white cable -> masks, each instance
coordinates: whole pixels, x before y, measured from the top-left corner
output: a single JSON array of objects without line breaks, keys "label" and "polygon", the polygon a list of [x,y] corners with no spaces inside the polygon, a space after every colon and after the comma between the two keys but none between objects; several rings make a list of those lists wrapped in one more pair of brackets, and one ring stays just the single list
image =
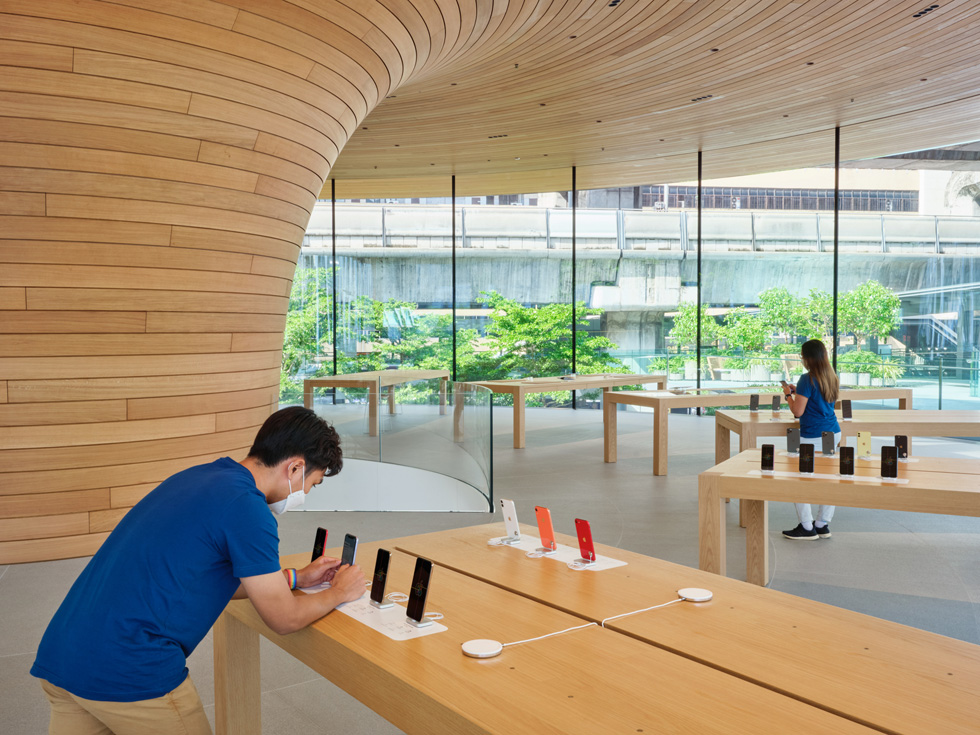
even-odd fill
[{"label": "white cable", "polygon": [[385,598],[390,601],[398,603],[401,602],[405,602],[409,599],[407,594],[399,592],[392,592],[385,595]]},{"label": "white cable", "polygon": [[574,561],[567,562],[566,565],[571,570],[578,571],[591,568],[595,566],[597,562],[595,561],[589,562],[585,562],[578,560],[572,560]]},{"label": "white cable", "polygon": [[685,599],[678,596],[678,598],[662,604],[634,611],[609,617],[602,620],[600,625],[604,628],[606,622],[612,620],[664,607],[668,605],[683,601]]},{"label": "white cable", "polygon": [[444,616],[442,612],[430,612],[424,613],[424,618],[435,621],[443,619]]},{"label": "white cable", "polygon": [[508,643],[500,644],[504,647],[516,645],[540,640],[568,632],[593,626],[599,626],[594,621],[586,624],[566,629],[534,638]]}]

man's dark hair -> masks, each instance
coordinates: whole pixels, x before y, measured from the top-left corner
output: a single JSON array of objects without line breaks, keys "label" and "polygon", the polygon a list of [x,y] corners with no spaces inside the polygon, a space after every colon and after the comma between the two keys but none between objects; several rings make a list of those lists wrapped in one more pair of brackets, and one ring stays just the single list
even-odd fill
[{"label": "man's dark hair", "polygon": [[312,410],[301,406],[291,406],[275,412],[264,423],[257,434],[248,456],[256,458],[265,466],[272,467],[293,456],[303,456],[308,470],[324,470],[327,477],[335,475],[341,471],[343,462],[339,436],[335,429]]}]

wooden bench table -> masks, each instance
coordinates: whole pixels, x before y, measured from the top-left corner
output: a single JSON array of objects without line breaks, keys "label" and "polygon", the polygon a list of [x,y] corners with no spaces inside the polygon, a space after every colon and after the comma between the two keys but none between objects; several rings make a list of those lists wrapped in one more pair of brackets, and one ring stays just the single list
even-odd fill
[{"label": "wooden bench table", "polygon": [[395,411],[395,386],[422,380],[441,379],[439,390],[440,402],[440,414],[446,414],[446,386],[451,376],[449,371],[441,370],[381,370],[306,379],[303,386],[304,406],[312,409],[314,405],[314,388],[359,388],[368,390],[369,436],[378,436],[379,414],[379,398],[383,388],[387,388],[388,410],[392,415]]},{"label": "wooden bench table", "polygon": [[[604,395],[603,406],[604,438],[604,462],[611,463],[617,462],[617,405],[630,405],[648,407],[654,410],[653,431],[653,475],[666,476],[668,465],[668,416],[671,409],[734,406],[748,406],[753,394],[760,396],[760,413],[771,415],[771,400],[774,395],[782,397],[782,391],[769,388],[747,388],[734,392],[723,389],[704,389],[679,392],[667,391],[621,391]],[[873,388],[869,389],[841,389],[840,400],[861,400],[898,399],[899,409],[912,409],[912,388]],[[788,408],[783,408],[789,416]]]},{"label": "wooden bench table", "polygon": [[[941,436],[945,437],[980,436],[980,410],[854,410],[852,421],[843,421],[837,411],[842,434],[842,442],[859,431],[868,431],[877,436],[904,434],[910,437],[919,436]],[[716,431],[715,460],[717,465],[731,456],[730,437],[733,432],[739,436],[739,451],[754,448],[758,437],[784,436],[787,428],[800,425],[798,421],[786,407],[775,415],[769,410],[754,412],[742,410],[718,411],[715,415]]]},{"label": "wooden bench table", "polygon": [[525,448],[525,405],[526,395],[536,393],[584,390],[602,388],[604,402],[611,393],[614,386],[656,384],[659,389],[666,388],[667,375],[621,374],[604,374],[602,375],[578,375],[574,378],[565,380],[559,377],[536,377],[532,379],[473,381],[467,384],[483,387],[495,393],[510,394],[513,398],[513,448]]},{"label": "wooden bench table", "polygon": [[[980,646],[598,543],[597,554],[627,561],[627,565],[598,572],[569,570],[561,561],[527,558],[522,551],[506,547],[487,547],[487,539],[505,534],[502,522],[397,539],[397,547],[530,599],[595,621],[674,600],[679,587],[701,587],[713,591],[714,598],[705,604],[684,602],[607,622],[605,626],[638,639],[883,732],[907,735],[976,735],[980,683]],[[772,721],[758,732],[790,732],[791,727]],[[559,533],[558,543],[575,546],[575,538]],[[522,532],[537,539],[536,528],[522,524]],[[571,517],[555,521],[561,526],[572,526]],[[603,528],[592,527],[597,539],[602,539]]]},{"label": "wooden bench table", "polygon": [[[812,728],[849,735],[873,735],[874,730],[612,630],[592,626],[547,639],[506,648],[501,656],[483,661],[463,656],[460,645],[469,639],[489,638],[505,642],[519,641],[583,625],[582,618],[438,565],[433,571],[427,610],[442,612],[447,630],[409,641],[395,641],[340,612],[333,612],[302,631],[281,637],[266,627],[249,601],[232,601],[214,628],[216,717],[218,735],[258,735],[261,731],[259,663],[259,635],[265,637],[348,692],[407,733],[457,735],[475,733],[523,734],[666,733],[763,733],[774,723],[797,730]],[[415,557],[393,550],[387,590],[408,590]],[[358,553],[370,569],[379,544],[363,544]],[[309,559],[305,554],[283,560],[287,564],[301,564]]]},{"label": "wooden bench table", "polygon": [[944,459],[899,463],[898,474],[902,484],[879,481],[880,462],[857,459],[854,480],[837,477],[839,457],[815,457],[815,477],[799,476],[797,459],[786,457],[777,462],[774,477],[760,474],[761,450],[747,450],[699,475],[699,553],[701,569],[723,575],[726,571],[725,522],[724,498],[739,498],[746,524],[746,552],[747,580],[758,585],[766,584],[769,572],[768,539],[768,501],[792,502],[968,516],[980,516],[980,464],[975,460]]}]

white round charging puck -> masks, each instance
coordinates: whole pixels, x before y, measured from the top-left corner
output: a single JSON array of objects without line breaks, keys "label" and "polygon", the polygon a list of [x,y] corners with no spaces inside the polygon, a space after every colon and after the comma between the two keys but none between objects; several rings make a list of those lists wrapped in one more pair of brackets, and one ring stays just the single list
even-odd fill
[{"label": "white round charging puck", "polygon": [[713,595],[711,591],[701,588],[682,588],[677,591],[678,596],[685,600],[695,602],[703,602],[711,600]]},{"label": "white round charging puck", "polygon": [[462,652],[467,656],[475,658],[490,658],[499,655],[502,651],[503,647],[501,643],[495,640],[487,639],[475,639],[462,643]]}]

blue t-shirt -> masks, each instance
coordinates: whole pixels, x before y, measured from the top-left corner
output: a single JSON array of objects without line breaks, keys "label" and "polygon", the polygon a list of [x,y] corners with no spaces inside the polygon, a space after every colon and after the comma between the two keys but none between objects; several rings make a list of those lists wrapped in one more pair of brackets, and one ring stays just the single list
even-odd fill
[{"label": "blue t-shirt", "polygon": [[834,404],[826,400],[815,383],[811,381],[809,373],[804,373],[800,378],[796,386],[796,394],[808,399],[803,413],[799,418],[801,438],[821,438],[822,432],[827,431],[836,433],[840,432],[840,427],[834,412]]},{"label": "blue t-shirt", "polygon": [[160,697],[178,687],[187,676],[186,659],[212,626],[239,586],[240,578],[279,571],[277,523],[249,470],[228,457],[187,469],[164,481],[127,513],[77,579],[49,625],[41,641],[31,673],[85,699],[126,702]]}]

